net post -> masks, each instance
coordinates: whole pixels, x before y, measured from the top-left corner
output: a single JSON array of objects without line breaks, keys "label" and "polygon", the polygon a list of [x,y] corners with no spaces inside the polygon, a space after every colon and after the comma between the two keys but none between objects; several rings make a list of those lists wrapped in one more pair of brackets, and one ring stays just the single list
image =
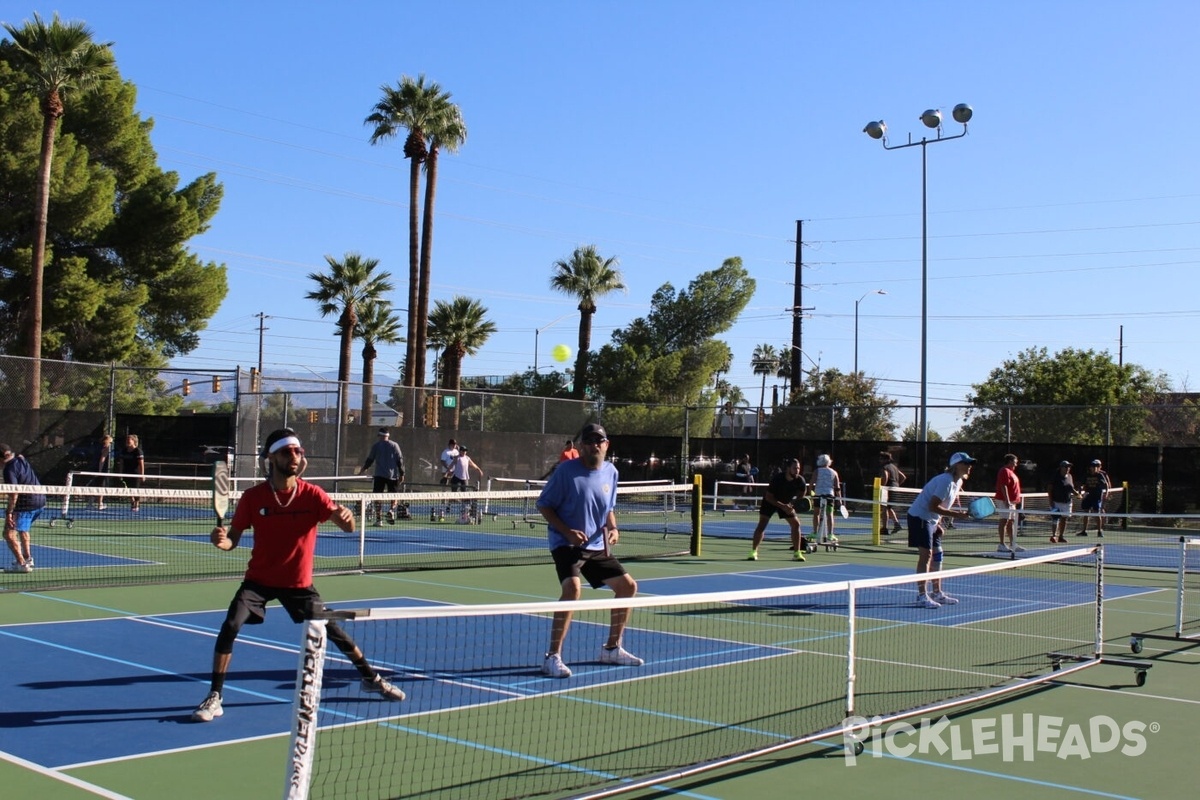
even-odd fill
[{"label": "net post", "polygon": [[318,724],[318,711],[327,643],[326,621],[315,619],[305,622],[297,670],[285,784],[283,796],[284,800],[307,800],[311,782]]},{"label": "net post", "polygon": [[691,509],[692,525],[690,555],[700,557],[702,550],[702,528],[703,506],[703,477],[698,473],[693,476],[693,487],[691,495]]},{"label": "net post", "polygon": [[1130,502],[1129,481],[1122,481],[1122,512],[1124,515],[1121,521],[1121,526],[1122,530],[1128,530],[1130,509]]},{"label": "net post", "polygon": [[1095,564],[1096,602],[1095,617],[1096,635],[1094,653],[1096,659],[1100,659],[1103,655],[1104,635],[1103,609],[1104,593],[1104,548],[1103,544],[1097,544],[1094,549],[1095,557]]},{"label": "net post", "polygon": [[1179,565],[1177,575],[1177,606],[1175,632],[1176,638],[1181,638],[1183,633],[1185,614],[1185,599],[1187,564],[1187,553],[1188,541],[1187,537],[1181,535],[1179,539]]},{"label": "net post", "polygon": [[872,526],[871,541],[873,546],[879,546],[881,543],[881,530],[882,524],[886,524],[886,519],[883,515],[882,500],[882,482],[880,477],[876,476],[873,481],[872,488],[872,498],[873,502],[872,511]]}]

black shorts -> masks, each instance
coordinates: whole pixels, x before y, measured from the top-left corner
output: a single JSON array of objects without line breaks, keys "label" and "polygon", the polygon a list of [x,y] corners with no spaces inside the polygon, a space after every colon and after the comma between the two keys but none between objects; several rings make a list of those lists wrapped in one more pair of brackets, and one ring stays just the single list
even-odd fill
[{"label": "black shorts", "polygon": [[450,477],[449,480],[450,491],[466,491],[467,487],[467,480],[455,477]]},{"label": "black shorts", "polygon": [[323,601],[314,586],[299,588],[285,588],[269,587],[249,581],[243,581],[230,604],[227,619],[238,629],[244,624],[262,624],[265,619],[267,602],[278,600],[281,606],[286,610],[293,622],[299,623],[313,618],[314,613],[324,609]]},{"label": "black shorts", "polygon": [[380,476],[374,476],[373,481],[373,492],[378,493],[395,493],[399,491],[399,480]]},{"label": "black shorts", "polygon": [[592,588],[600,588],[609,580],[627,574],[625,567],[614,557],[601,550],[586,550],[581,547],[557,547],[551,552],[560,584],[567,579],[583,577]]},{"label": "black shorts", "polygon": [[907,518],[908,532],[908,546],[931,550],[939,543],[944,532],[939,523],[929,522],[909,514]]},{"label": "black shorts", "polygon": [[1094,496],[1084,496],[1080,505],[1080,510],[1084,512],[1099,512],[1103,510],[1103,498],[1098,495]]},{"label": "black shorts", "polygon": [[762,502],[760,504],[759,515],[763,517],[769,517],[775,514],[782,519],[788,519],[796,517],[797,511],[780,509],[773,505]]}]

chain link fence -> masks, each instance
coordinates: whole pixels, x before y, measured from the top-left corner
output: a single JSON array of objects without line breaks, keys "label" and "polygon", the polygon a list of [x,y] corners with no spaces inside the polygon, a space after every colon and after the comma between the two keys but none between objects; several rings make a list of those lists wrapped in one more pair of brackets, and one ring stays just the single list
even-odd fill
[{"label": "chain link fence", "polygon": [[[764,466],[794,454],[808,463],[819,451],[837,455],[848,482],[869,484],[880,448],[903,454],[914,448],[901,434],[916,427],[918,408],[786,407],[739,414],[735,425],[727,409],[668,406],[623,406],[588,401],[507,395],[475,388],[455,392],[433,388],[411,389],[280,375],[259,375],[255,370],[152,369],[43,360],[41,409],[28,408],[29,359],[0,355],[0,440],[28,456],[46,483],[62,483],[70,470],[86,470],[96,457],[101,436],[137,433],[146,456],[147,475],[203,476],[214,460],[229,459],[239,477],[258,475],[257,443],[272,429],[287,426],[298,430],[309,454],[309,476],[347,475],[361,465],[380,427],[389,427],[405,452],[408,483],[414,488],[438,485],[438,456],[451,437],[466,445],[488,478],[538,479],[555,465],[562,445],[588,421],[601,420],[615,439],[611,451],[626,479],[666,478],[685,481],[698,472],[708,480],[732,472],[732,464],[745,453]],[[1200,504],[1200,396],[1168,396],[1140,406],[1020,406],[985,408],[943,405],[928,407],[944,433],[930,443],[929,464],[936,465],[944,450],[966,449],[990,458],[1010,450],[1029,455],[1028,481],[1036,485],[1057,460],[1105,459],[1115,480],[1134,483],[1130,497],[1141,506],[1180,510]],[[883,415],[885,435],[860,433]]]}]

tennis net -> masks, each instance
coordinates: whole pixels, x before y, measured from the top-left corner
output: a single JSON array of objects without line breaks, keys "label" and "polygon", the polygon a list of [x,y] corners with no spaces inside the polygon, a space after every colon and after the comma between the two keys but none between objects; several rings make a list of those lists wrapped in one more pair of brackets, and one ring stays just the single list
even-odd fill
[{"label": "tennis net", "polygon": [[[28,591],[64,588],[240,578],[244,572],[254,535],[248,531],[235,551],[219,551],[210,545],[209,535],[216,522],[210,490],[188,489],[0,485],[0,493],[46,493],[48,503],[31,531],[34,569],[27,573],[0,572],[0,591]],[[330,496],[352,510],[357,520],[356,530],[347,534],[331,524],[321,525],[314,561],[315,574],[537,564],[548,563],[546,524],[535,507],[538,490],[396,493],[333,492]],[[695,524],[691,506],[692,486],[668,485],[619,487],[616,511],[622,535],[616,551],[623,560],[671,556],[690,552]],[[231,494],[231,507],[241,500],[241,491]]]},{"label": "tennis net", "polygon": [[[465,606],[406,606],[330,612],[409,699],[398,705],[360,694],[356,671],[325,640],[325,620],[306,625],[298,675],[287,796],[321,798],[487,798],[601,796],[641,788],[794,746],[829,740],[839,743],[869,721],[908,717],[1022,691],[1099,662],[1102,643],[1102,557],[1091,548],[943,572],[943,589],[961,601],[934,610],[917,606],[913,573],[806,585],[812,569],[772,575],[777,586],[767,589],[553,603]],[[624,646],[646,660],[641,667],[606,666],[598,658],[613,608],[632,608]],[[562,656],[575,673],[565,680],[542,676],[540,666],[554,612],[567,609],[575,614]],[[664,581],[664,588],[708,585],[703,577],[694,582]]]}]

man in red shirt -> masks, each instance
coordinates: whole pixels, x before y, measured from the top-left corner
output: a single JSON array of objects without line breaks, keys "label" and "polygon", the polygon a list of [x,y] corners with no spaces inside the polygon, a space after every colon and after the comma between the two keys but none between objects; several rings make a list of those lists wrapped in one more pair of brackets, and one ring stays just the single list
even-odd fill
[{"label": "man in red shirt", "polygon": [[1020,482],[1015,470],[1018,463],[1018,457],[1012,453],[1004,455],[1004,465],[997,474],[994,498],[999,515],[998,531],[999,541],[997,553],[1010,554],[1022,552],[1026,549],[1015,543],[1015,533],[1017,517],[1021,502],[1021,493]]},{"label": "man in red shirt", "polygon": [[[245,491],[238,502],[229,531],[218,525],[209,536],[213,545],[224,552],[236,548],[244,531],[254,529],[251,555],[243,581],[234,597],[215,642],[210,693],[192,714],[193,721],[208,722],[223,714],[222,693],[235,639],[243,625],[264,622],[267,602],[278,600],[295,623],[303,622],[324,606],[311,580],[318,525],[331,519],[344,532],[353,532],[356,523],[350,510],[334,502],[324,490],[299,478],[307,464],[301,444],[293,429],[284,428],[267,435],[261,456],[266,466],[267,479]],[[379,694],[386,699],[403,700],[406,695],[376,672],[352,639],[335,621],[327,622],[327,636],[360,672],[362,691]]]}]

